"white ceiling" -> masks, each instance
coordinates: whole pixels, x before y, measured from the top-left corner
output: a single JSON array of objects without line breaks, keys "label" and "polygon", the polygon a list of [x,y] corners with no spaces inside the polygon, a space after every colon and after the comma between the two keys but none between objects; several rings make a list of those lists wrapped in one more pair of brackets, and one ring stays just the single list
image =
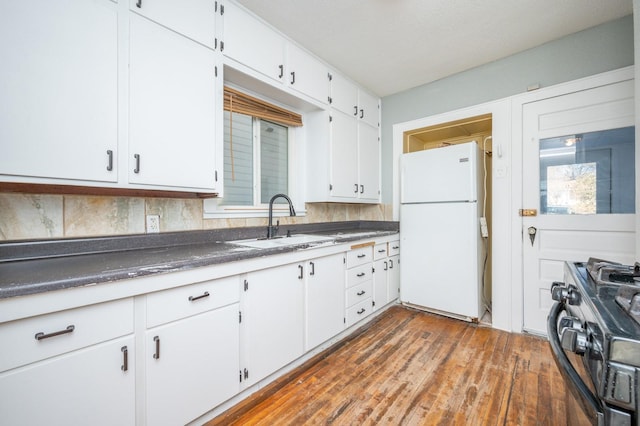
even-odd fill
[{"label": "white ceiling", "polygon": [[243,5],[309,50],[379,96],[385,96],[430,82],[510,55],[632,13],[632,0],[237,0]]}]

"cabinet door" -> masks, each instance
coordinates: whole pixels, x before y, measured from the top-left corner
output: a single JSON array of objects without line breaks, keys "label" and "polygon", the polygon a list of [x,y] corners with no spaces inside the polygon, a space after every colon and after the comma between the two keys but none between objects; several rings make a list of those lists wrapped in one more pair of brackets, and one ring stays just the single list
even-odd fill
[{"label": "cabinet door", "polygon": [[134,338],[131,336],[96,345],[0,374],[0,410],[3,425],[19,425],[131,425],[135,425],[135,363]]},{"label": "cabinet door", "polygon": [[380,309],[386,305],[388,301],[388,286],[389,264],[388,259],[384,258],[374,262],[374,269],[375,271],[373,275],[374,284],[374,294],[373,298],[374,304],[374,310]]},{"label": "cabinet door", "polygon": [[172,425],[185,424],[208,411],[235,394],[239,391],[239,304],[231,305],[151,329],[146,332],[147,346],[145,363],[146,367],[147,389],[146,407],[147,425]]},{"label": "cabinet door", "polygon": [[303,312],[304,268],[303,264],[292,264],[248,273],[248,289],[244,293],[242,313],[242,340],[243,356],[245,361],[243,369],[247,368],[248,376],[243,383],[248,386],[253,384],[294,360],[303,354],[304,317]]},{"label": "cabinet door", "polygon": [[129,6],[131,10],[147,17],[152,20],[211,48],[215,48],[215,35],[216,15],[218,7],[218,2],[207,0],[183,0],[178,3],[172,0],[129,0]]},{"label": "cabinet door", "polygon": [[358,116],[358,87],[339,73],[332,73],[331,88],[332,107],[336,110],[340,111],[354,118]]},{"label": "cabinet door", "polygon": [[215,129],[216,97],[215,52],[132,13],[130,25],[130,102],[129,179],[131,183],[214,190],[216,186],[215,177],[215,154],[216,137]]},{"label": "cabinet door", "polygon": [[226,2],[225,6],[224,19],[224,46],[223,53],[228,57],[277,81],[284,81],[285,72],[284,63],[285,40],[282,36],[246,11],[232,2]]},{"label": "cabinet door", "polygon": [[291,88],[326,104],[329,96],[329,88],[328,69],[319,61],[303,50],[292,44],[288,44],[288,69],[287,80]]},{"label": "cabinet door", "polygon": [[379,191],[380,179],[380,149],[378,135],[378,128],[370,126],[362,122],[358,122],[358,159],[359,179],[358,177],[359,190],[358,195],[360,199],[367,200],[377,201],[380,195]]},{"label": "cabinet door", "polygon": [[377,128],[379,125],[379,110],[378,105],[379,99],[362,90],[358,90],[358,118],[363,121],[369,125]]},{"label": "cabinet door", "polygon": [[[43,1],[35,5],[31,2],[13,1],[3,2],[0,17],[0,50],[3,54],[0,70],[0,113],[2,120],[0,127],[0,174],[20,176],[116,182],[118,65],[117,50],[117,5],[105,0],[90,1],[70,0],[66,1]],[[108,170],[111,159],[112,168]]]},{"label": "cabinet door", "polygon": [[396,255],[389,258],[388,286],[388,296],[387,301],[390,302],[397,299],[400,294],[400,264],[399,266],[400,259],[400,255]]},{"label": "cabinet door", "polygon": [[358,156],[357,135],[357,121],[350,116],[334,110],[331,123],[331,196],[334,197],[356,199],[360,188],[357,186],[358,178],[357,160]]},{"label": "cabinet door", "polygon": [[305,351],[310,350],[341,332],[344,328],[345,267],[343,254],[324,257],[308,262],[306,273],[307,279],[305,297],[306,326],[305,333]]}]

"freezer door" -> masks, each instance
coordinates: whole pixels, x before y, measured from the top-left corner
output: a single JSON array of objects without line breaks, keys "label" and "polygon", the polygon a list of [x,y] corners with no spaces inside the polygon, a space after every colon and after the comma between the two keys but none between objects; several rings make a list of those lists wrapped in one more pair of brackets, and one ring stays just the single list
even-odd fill
[{"label": "freezer door", "polygon": [[477,203],[444,203],[440,204],[419,204],[401,205],[401,232],[402,260],[400,264],[401,280],[401,301],[407,303],[471,318],[478,318],[481,304],[481,285],[479,269],[480,243],[477,209]]},{"label": "freezer door", "polygon": [[476,141],[468,143],[404,154],[401,158],[401,203],[462,201],[476,201],[478,188],[477,166],[478,150]]}]

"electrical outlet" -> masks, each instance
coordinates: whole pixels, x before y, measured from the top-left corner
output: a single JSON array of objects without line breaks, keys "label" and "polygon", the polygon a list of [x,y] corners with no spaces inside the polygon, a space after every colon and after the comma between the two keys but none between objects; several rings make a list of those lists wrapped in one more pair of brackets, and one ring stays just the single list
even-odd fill
[{"label": "electrical outlet", "polygon": [[159,215],[147,215],[146,218],[146,232],[149,233],[159,233],[160,231],[160,219]]},{"label": "electrical outlet", "polygon": [[488,238],[488,229],[487,222],[485,217],[481,217],[480,220],[480,226],[481,234],[483,238]]}]

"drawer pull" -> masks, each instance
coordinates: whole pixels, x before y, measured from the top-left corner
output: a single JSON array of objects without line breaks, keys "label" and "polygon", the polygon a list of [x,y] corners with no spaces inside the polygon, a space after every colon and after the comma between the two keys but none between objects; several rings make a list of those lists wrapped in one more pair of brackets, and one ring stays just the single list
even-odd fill
[{"label": "drawer pull", "polygon": [[311,272],[310,270],[310,275],[313,276],[315,275],[315,266],[314,262],[310,262]]},{"label": "drawer pull", "polygon": [[198,296],[189,296],[188,300],[192,302],[200,299],[205,298],[210,296],[209,292],[205,291],[202,295]]},{"label": "drawer pull", "polygon": [[393,260],[389,260],[390,264],[389,269],[393,269]]},{"label": "drawer pull", "polygon": [[124,371],[128,371],[128,350],[127,346],[123,346],[121,349],[121,351],[123,354],[123,365],[121,366],[121,370]]},{"label": "drawer pull", "polygon": [[356,258],[362,258],[366,257],[366,254],[361,254],[356,256],[358,257]]},{"label": "drawer pull", "polygon": [[378,253],[382,253],[386,252],[386,249],[380,249],[379,248]]},{"label": "drawer pull", "polygon": [[359,315],[363,314],[366,310],[365,308],[361,308],[358,312],[357,310],[357,314]]},{"label": "drawer pull", "polygon": [[366,292],[364,290],[360,290],[362,291],[355,293],[359,296],[361,296],[365,294]]},{"label": "drawer pull", "polygon": [[394,246],[391,248],[395,250],[399,249],[399,246]]},{"label": "drawer pull", "polygon": [[153,358],[157,360],[160,358],[160,340],[159,336],[154,336],[153,341],[154,339],[155,345],[155,353],[153,354]]},{"label": "drawer pull", "polygon": [[298,265],[299,271],[298,279],[302,280],[304,277],[304,272],[303,267],[302,265]]},{"label": "drawer pull", "polygon": [[358,277],[362,277],[366,275],[363,271],[362,273],[357,274],[356,276]]},{"label": "drawer pull", "polygon": [[74,325],[69,325],[66,329],[47,334],[40,332],[35,334],[35,339],[39,341],[45,339],[65,334],[71,333],[74,331],[75,327]]},{"label": "drawer pull", "polygon": [[384,266],[385,264],[384,271],[387,271],[389,269],[388,266],[388,261],[384,261]]}]

